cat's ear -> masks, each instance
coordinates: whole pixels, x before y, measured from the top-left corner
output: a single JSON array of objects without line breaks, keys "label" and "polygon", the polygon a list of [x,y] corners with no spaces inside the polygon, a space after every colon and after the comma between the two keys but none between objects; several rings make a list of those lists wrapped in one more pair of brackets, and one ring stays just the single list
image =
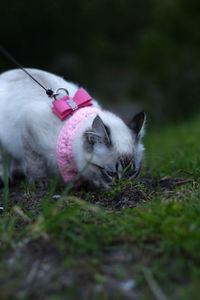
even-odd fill
[{"label": "cat's ear", "polygon": [[97,134],[98,136],[102,138],[108,143],[110,142],[109,133],[101,118],[97,115],[94,120],[92,124],[92,128],[93,132]]},{"label": "cat's ear", "polygon": [[97,143],[103,143],[108,146],[112,143],[111,142],[108,129],[107,128],[104,124],[101,118],[97,115],[94,120],[92,124],[92,126],[91,130],[90,130],[85,133],[87,138],[87,142],[91,145],[93,145]]},{"label": "cat's ear", "polygon": [[129,121],[128,127],[133,130],[136,135],[136,137],[142,136],[144,126],[146,117],[144,112],[139,112],[141,113],[138,113],[134,116],[130,122]]}]

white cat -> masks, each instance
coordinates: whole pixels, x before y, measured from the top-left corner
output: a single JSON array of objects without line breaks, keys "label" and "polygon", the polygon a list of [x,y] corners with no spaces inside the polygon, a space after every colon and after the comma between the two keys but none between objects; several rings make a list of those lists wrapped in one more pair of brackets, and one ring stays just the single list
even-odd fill
[{"label": "white cat", "polygon": [[[21,69],[16,69],[5,72],[0,75],[0,143],[3,148],[7,158],[8,172],[10,178],[12,179],[14,173],[19,172],[25,174],[29,180],[37,180],[54,176],[60,172],[58,165],[58,156],[61,155],[61,159],[68,161],[69,171],[73,173],[71,179],[78,173],[81,172],[83,178],[97,187],[108,188],[110,187],[114,179],[119,179],[124,171],[125,176],[132,178],[139,174],[144,147],[141,142],[144,131],[145,116],[143,112],[134,116],[128,127],[120,118],[110,112],[101,109],[96,101],[92,99],[92,107],[78,109],[64,121],[61,121],[56,114],[52,112],[52,99],[47,96],[42,88],[29,77]],[[85,111],[90,108],[92,112],[84,117],[76,133],[71,140],[71,156],[62,158],[63,153],[58,154],[58,138],[63,129],[64,124],[68,124],[76,114]],[[66,81],[62,78],[50,73],[41,70],[33,69],[26,70],[47,88],[52,88],[54,92],[59,88],[64,88],[68,90],[70,96],[73,97],[78,89],[77,85]],[[2,159],[0,159],[0,177],[3,177]],[[64,141],[60,146],[64,152],[68,142]],[[69,176],[67,180],[63,175],[64,180],[68,182]],[[70,134],[69,128],[65,125]],[[62,172],[68,172],[67,169]],[[68,135],[64,137],[68,139]]]}]

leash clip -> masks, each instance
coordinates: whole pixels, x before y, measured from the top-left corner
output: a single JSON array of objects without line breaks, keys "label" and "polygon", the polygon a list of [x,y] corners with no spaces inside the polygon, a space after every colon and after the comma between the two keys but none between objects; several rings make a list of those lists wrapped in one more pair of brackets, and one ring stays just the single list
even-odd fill
[{"label": "leash clip", "polygon": [[50,98],[54,98],[54,100],[58,100],[56,98],[60,93],[57,91],[64,90],[65,91],[68,96],[69,96],[69,93],[67,89],[63,88],[58,88],[55,92],[55,94],[52,89],[48,89],[47,88],[46,93]]},{"label": "leash clip", "polygon": [[59,91],[62,90],[66,92],[67,96],[69,96],[69,93],[67,89],[65,88],[58,88],[53,95],[53,96],[56,101],[56,97],[60,94]]}]

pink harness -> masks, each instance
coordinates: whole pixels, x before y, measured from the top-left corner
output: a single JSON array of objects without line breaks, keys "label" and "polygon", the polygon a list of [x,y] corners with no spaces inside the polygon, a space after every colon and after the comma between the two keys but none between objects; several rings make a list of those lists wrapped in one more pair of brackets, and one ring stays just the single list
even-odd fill
[{"label": "pink harness", "polygon": [[89,106],[90,107],[86,107],[75,110],[72,115],[66,121],[59,135],[57,142],[57,150],[56,148],[57,156],[57,162],[62,176],[65,182],[68,183],[75,178],[75,177],[78,173],[77,167],[75,163],[73,152],[74,139],[79,129],[82,125],[83,123],[89,116],[96,115],[99,113],[99,109]]}]

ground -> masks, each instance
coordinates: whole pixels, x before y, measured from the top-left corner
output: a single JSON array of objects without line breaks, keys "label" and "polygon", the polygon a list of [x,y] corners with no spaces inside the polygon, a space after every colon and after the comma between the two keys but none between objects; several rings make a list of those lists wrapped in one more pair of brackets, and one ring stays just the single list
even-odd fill
[{"label": "ground", "polygon": [[200,124],[200,117],[185,124],[168,126],[148,133],[145,138],[146,154],[143,170],[141,175],[138,179],[131,182],[122,181],[109,192],[92,192],[85,187],[77,191],[62,187],[57,179],[49,184],[39,184],[33,187],[28,184],[23,180],[19,180],[9,187],[7,183],[0,190],[0,246],[0,299],[128,299],[199,299],[200,269],[200,221],[199,217],[200,209],[199,197],[200,193],[199,181],[200,175],[200,145],[198,141]]}]

